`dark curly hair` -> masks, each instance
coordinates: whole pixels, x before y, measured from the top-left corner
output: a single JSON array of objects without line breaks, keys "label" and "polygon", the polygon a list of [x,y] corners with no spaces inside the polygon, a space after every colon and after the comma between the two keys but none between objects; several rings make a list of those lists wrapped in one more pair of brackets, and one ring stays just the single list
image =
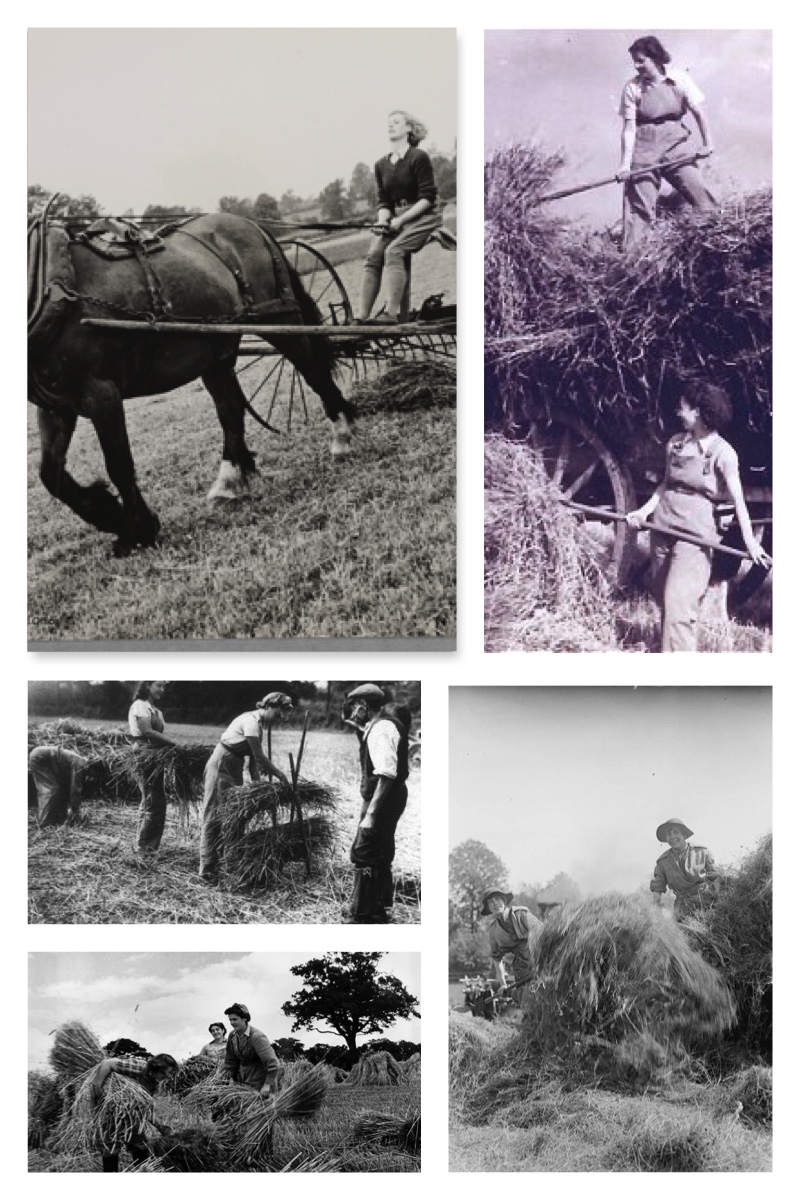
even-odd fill
[{"label": "dark curly hair", "polygon": [[709,430],[716,431],[726,428],[731,423],[733,415],[732,406],[728,395],[721,387],[701,381],[689,379],[683,382],[680,396],[691,407],[697,409],[703,422]]},{"label": "dark curly hair", "polygon": [[223,1030],[223,1033],[226,1033],[225,1026],[223,1022],[212,1022],[208,1028],[209,1033],[213,1033],[214,1029],[219,1028]]},{"label": "dark curly hair", "polygon": [[671,56],[658,38],[653,35],[646,35],[636,39],[629,47],[628,51],[630,55],[641,54],[649,58],[663,69],[671,60]]},{"label": "dark curly hair", "polygon": [[137,683],[133,693],[133,700],[149,699],[149,691],[155,681],[141,681]]}]

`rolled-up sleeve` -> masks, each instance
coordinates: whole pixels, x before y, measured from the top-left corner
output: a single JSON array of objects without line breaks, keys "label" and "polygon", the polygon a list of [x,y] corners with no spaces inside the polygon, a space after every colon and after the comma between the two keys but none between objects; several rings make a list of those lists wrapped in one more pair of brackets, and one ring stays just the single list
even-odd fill
[{"label": "rolled-up sleeve", "polygon": [[621,96],[619,108],[619,114],[623,121],[636,121],[638,106],[641,94],[640,86],[636,80],[630,80],[625,86]]},{"label": "rolled-up sleeve", "polygon": [[659,894],[665,894],[667,890],[667,881],[665,872],[661,863],[657,861],[655,866],[653,878],[650,881],[650,891]]}]

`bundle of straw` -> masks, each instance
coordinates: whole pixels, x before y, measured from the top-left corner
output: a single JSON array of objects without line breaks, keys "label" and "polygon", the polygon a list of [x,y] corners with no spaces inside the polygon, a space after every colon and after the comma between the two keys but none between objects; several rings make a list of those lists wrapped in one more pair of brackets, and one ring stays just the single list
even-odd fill
[{"label": "bundle of straw", "polygon": [[104,1082],[99,1102],[96,1098],[97,1066],[85,1074],[78,1087],[72,1104],[61,1124],[58,1135],[58,1143],[65,1147],[108,1154],[118,1153],[134,1135],[143,1132],[152,1118],[153,1098],[149,1092],[132,1078],[115,1072],[110,1073]]},{"label": "bundle of straw", "polygon": [[163,1090],[178,1095],[182,1095],[203,1081],[209,1081],[216,1076],[219,1064],[216,1060],[199,1055],[191,1057],[180,1064],[177,1072],[166,1080],[163,1086]]},{"label": "bundle of straw", "polygon": [[48,1135],[60,1118],[63,1104],[60,1086],[56,1078],[40,1071],[28,1071],[28,1149],[37,1149],[41,1147]]},{"label": "bundle of straw", "polygon": [[360,413],[369,412],[408,412],[434,408],[454,408],[456,404],[456,368],[449,364],[428,359],[424,362],[409,361],[387,370],[374,380],[365,380],[352,389],[351,398]]},{"label": "bundle of straw", "polygon": [[130,802],[138,798],[138,788],[123,776],[122,767],[128,754],[128,737],[123,729],[96,729],[87,727],[69,719],[63,719],[36,726],[28,725],[28,752],[37,746],[56,746],[79,753],[90,763],[83,775],[83,793],[85,797],[99,794],[105,796],[110,795],[122,802]]},{"label": "bundle of straw", "polygon": [[392,1055],[387,1051],[378,1051],[364,1055],[351,1070],[347,1082],[350,1086],[396,1086],[400,1084],[402,1076],[401,1068]]},{"label": "bundle of straw", "polygon": [[54,1041],[49,1053],[49,1060],[52,1067],[63,1082],[73,1082],[99,1064],[106,1056],[95,1034],[80,1020],[71,1020],[63,1023],[55,1030]]},{"label": "bundle of straw", "polygon": [[352,1141],[365,1141],[380,1144],[397,1144],[412,1153],[419,1153],[421,1145],[421,1122],[419,1113],[403,1118],[389,1114],[371,1111],[358,1114],[351,1136]]},{"label": "bundle of straw", "polygon": [[161,785],[168,799],[177,806],[182,821],[186,822],[202,800],[202,783],[204,768],[213,750],[212,746],[201,744],[183,745],[179,744],[170,747],[144,746],[132,749],[122,757],[117,765],[116,777],[120,777],[130,785],[150,787]]},{"label": "bundle of straw", "polygon": [[421,1079],[421,1056],[419,1051],[400,1063],[401,1078],[404,1083],[412,1082]]}]

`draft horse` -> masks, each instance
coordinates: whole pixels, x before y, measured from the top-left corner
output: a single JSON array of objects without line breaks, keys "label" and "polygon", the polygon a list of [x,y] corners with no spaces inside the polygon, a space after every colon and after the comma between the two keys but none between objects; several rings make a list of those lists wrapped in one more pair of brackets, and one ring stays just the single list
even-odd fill
[{"label": "draft horse", "polygon": [[[132,225],[71,238],[63,226],[49,223],[46,211],[28,227],[28,300],[29,399],[37,406],[41,447],[40,477],[46,488],[90,525],[116,536],[116,553],[154,544],[161,524],[139,491],[122,405],[129,398],[165,393],[200,378],[212,397],[223,432],[222,462],[208,498],[228,500],[242,494],[257,467],[244,435],[245,398],[235,373],[239,333],[160,332],[146,326],[155,320],[205,323],[297,323],[298,334],[264,338],[289,360],[320,399],[333,428],[332,453],[345,453],[349,447],[354,410],[334,382],[334,349],[327,337],[302,337],[302,327],[322,324],[321,314],[273,238],[254,221],[229,214],[203,215],[165,228],[149,239]],[[67,470],[66,458],[79,415],[92,422],[116,496],[101,482],[82,487]],[[81,325],[82,317],[143,319],[143,330],[125,331]]]}]

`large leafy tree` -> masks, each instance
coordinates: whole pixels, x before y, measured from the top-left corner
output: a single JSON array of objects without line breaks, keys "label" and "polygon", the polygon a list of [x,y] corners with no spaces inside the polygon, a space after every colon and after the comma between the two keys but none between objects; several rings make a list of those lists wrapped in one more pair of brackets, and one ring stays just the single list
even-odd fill
[{"label": "large leafy tree", "polygon": [[502,860],[484,844],[475,840],[468,840],[457,847],[450,853],[450,888],[452,905],[460,924],[475,933],[480,911],[482,893],[488,888],[494,886],[505,889],[507,884],[508,871]]},{"label": "large leafy tree", "polygon": [[302,1028],[321,1033],[335,1033],[344,1039],[352,1057],[357,1055],[357,1036],[380,1034],[397,1021],[420,1015],[416,1008],[418,1001],[395,976],[380,972],[378,964],[384,956],[382,952],[333,952],[291,968],[292,974],[303,979],[303,988],[282,1005],[283,1014],[294,1018],[293,1032]]},{"label": "large leafy tree", "polygon": [[347,219],[352,213],[352,204],[346,192],[343,178],[338,178],[327,185],[321,192],[319,196],[319,203],[323,219],[335,221]]}]

